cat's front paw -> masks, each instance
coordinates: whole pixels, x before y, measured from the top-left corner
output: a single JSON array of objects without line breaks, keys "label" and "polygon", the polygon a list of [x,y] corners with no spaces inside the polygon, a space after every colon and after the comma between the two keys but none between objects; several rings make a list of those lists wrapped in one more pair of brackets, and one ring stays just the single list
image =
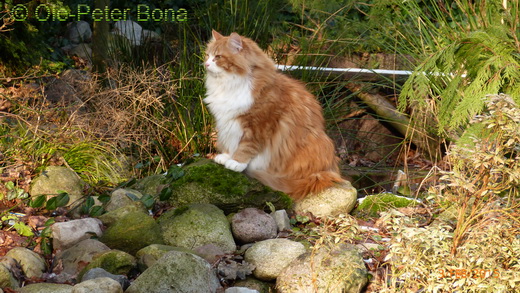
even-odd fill
[{"label": "cat's front paw", "polygon": [[214,159],[215,162],[219,164],[224,165],[227,161],[231,159],[232,158],[228,155],[230,154],[223,153],[222,154],[218,154]]},{"label": "cat's front paw", "polygon": [[238,162],[232,159],[229,159],[229,160],[225,162],[224,166],[228,169],[238,172],[241,172],[245,170],[246,169],[248,164]]}]

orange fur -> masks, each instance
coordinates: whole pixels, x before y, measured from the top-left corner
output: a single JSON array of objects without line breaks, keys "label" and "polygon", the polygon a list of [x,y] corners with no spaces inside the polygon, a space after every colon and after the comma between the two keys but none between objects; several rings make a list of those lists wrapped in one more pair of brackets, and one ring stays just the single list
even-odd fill
[{"label": "orange fur", "polygon": [[[238,162],[234,165],[247,164],[246,173],[272,188],[285,192],[296,199],[300,199],[312,193],[316,193],[343,181],[339,173],[338,162],[332,140],[327,136],[321,106],[312,94],[307,91],[303,83],[278,72],[273,62],[258,46],[254,41],[234,33],[225,37],[213,31],[213,38],[208,45],[207,50],[206,65],[208,72],[206,83],[209,93],[206,101],[210,110],[217,120],[217,125],[222,122],[217,139],[217,147],[223,154],[229,154],[229,160],[223,159],[227,168],[229,162]],[[228,98],[245,105],[233,115],[217,107],[219,102],[212,100],[210,89],[218,88],[220,83],[225,84],[234,78],[239,78],[250,83],[252,103],[247,103],[248,95],[240,96],[232,93]],[[233,148],[232,135],[237,135],[238,146]],[[229,116],[225,122],[219,120],[223,112]],[[238,126],[231,126],[233,122],[238,122]],[[211,71],[223,70],[219,74]]]}]

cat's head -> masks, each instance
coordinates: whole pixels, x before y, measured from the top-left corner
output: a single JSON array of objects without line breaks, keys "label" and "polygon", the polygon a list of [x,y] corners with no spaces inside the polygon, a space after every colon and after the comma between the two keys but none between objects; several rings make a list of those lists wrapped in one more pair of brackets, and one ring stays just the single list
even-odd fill
[{"label": "cat's head", "polygon": [[212,38],[207,46],[205,58],[205,67],[209,74],[227,74],[246,75],[252,72],[253,67],[262,67],[272,62],[262,51],[255,42],[234,32],[228,36],[224,36],[212,29]]}]

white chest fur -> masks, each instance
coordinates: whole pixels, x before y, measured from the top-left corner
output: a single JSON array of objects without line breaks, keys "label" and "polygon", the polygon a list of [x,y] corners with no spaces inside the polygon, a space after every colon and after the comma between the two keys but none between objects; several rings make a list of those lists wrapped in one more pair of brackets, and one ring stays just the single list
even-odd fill
[{"label": "white chest fur", "polygon": [[207,96],[204,100],[216,121],[216,126],[218,133],[217,139],[218,143],[223,149],[223,150],[231,155],[236,151],[243,133],[242,127],[236,118],[250,109],[253,103],[251,84],[251,79],[244,77],[224,73],[218,75],[208,74],[206,81]]}]

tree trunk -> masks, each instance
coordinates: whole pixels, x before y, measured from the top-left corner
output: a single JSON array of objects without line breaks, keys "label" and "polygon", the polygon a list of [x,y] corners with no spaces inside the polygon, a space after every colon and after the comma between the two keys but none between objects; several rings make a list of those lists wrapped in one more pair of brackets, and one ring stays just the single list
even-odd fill
[{"label": "tree trunk", "polygon": [[[106,72],[107,67],[108,53],[109,31],[109,22],[105,19],[98,21],[94,21],[93,30],[93,37],[92,41],[93,43],[92,54],[93,70],[96,72],[101,74]],[[103,10],[110,5],[110,0],[94,0],[94,9],[97,8]]]}]

